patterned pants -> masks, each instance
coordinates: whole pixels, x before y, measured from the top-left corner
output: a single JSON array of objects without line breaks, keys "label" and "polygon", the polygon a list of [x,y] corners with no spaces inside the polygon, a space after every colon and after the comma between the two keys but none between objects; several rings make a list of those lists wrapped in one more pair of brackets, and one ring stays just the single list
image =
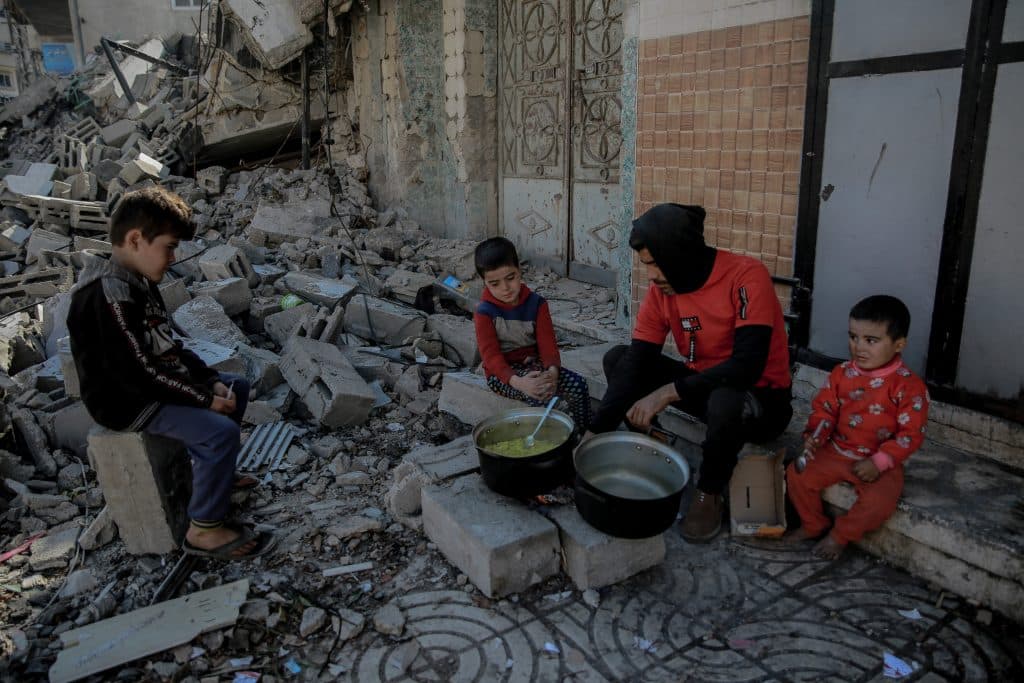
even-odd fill
[{"label": "patterned pants", "polygon": [[[570,414],[578,430],[580,434],[588,429],[591,417],[589,389],[586,380],[578,374],[563,367],[559,371],[559,377],[555,393],[568,405]],[[488,376],[487,382],[492,391],[500,395],[520,401],[535,407],[545,406],[547,402],[537,400],[501,381],[495,376]],[[527,364],[511,364],[515,374],[521,377],[533,371],[541,371],[545,369],[538,361]]]}]

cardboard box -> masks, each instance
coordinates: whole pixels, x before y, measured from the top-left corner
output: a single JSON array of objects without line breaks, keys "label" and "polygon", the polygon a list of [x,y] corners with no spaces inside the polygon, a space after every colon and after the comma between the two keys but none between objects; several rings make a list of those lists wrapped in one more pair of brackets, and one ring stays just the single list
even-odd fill
[{"label": "cardboard box", "polygon": [[745,536],[780,537],[786,531],[784,458],[786,451],[782,448],[774,452],[749,444],[738,454],[739,462],[733,473],[729,486],[730,513],[732,534]]}]

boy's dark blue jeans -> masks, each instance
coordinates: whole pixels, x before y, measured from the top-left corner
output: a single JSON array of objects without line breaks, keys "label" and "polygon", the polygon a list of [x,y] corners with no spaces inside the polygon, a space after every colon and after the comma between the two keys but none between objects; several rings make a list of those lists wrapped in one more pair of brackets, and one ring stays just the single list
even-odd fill
[{"label": "boy's dark blue jeans", "polygon": [[158,410],[145,429],[149,433],[170,438],[184,443],[191,458],[192,468],[192,493],[188,508],[189,518],[198,526],[212,527],[222,524],[228,513],[235,475],[236,460],[240,449],[240,424],[248,403],[250,385],[244,377],[221,372],[220,381],[231,388],[236,398],[236,410],[229,417],[209,409],[167,404]]}]

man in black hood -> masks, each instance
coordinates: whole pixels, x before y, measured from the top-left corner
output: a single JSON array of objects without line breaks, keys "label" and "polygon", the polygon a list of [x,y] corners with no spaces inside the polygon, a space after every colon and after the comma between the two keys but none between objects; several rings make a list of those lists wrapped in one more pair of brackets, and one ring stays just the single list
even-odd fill
[{"label": "man in black hood", "polygon": [[[649,429],[657,414],[671,404],[703,420],[708,425],[697,492],[681,526],[683,537],[692,542],[707,542],[721,530],[724,491],[736,465],[738,453],[745,442],[770,440],[783,432],[792,416],[788,348],[783,316],[768,270],[759,260],[706,246],[703,235],[705,212],[703,207],[660,203],[635,220],[629,242],[646,268],[651,284],[638,313],[631,344],[612,348],[603,359],[608,388],[589,429],[594,433],[613,431],[624,418],[636,429]],[[675,360],[660,353],[670,331],[683,360]]]}]

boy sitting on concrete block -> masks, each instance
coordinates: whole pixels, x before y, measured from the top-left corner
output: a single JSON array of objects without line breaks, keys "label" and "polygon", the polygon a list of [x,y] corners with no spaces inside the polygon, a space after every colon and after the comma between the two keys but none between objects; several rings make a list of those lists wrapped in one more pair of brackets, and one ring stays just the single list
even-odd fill
[{"label": "boy sitting on concrete block", "polygon": [[249,477],[236,478],[235,465],[240,446],[240,422],[248,400],[249,384],[243,377],[216,373],[172,337],[167,310],[157,287],[172,264],[179,240],[190,240],[194,233],[190,209],[181,198],[157,186],[125,194],[111,218],[110,235],[113,251],[110,256],[92,254],[75,288],[67,321],[84,403],[96,422],[112,430],[144,431],[184,442],[192,461],[192,494],[188,509],[190,523],[182,548],[187,553],[228,560],[253,558],[271,549],[273,536],[226,525],[232,489],[253,487],[257,482]]}]

